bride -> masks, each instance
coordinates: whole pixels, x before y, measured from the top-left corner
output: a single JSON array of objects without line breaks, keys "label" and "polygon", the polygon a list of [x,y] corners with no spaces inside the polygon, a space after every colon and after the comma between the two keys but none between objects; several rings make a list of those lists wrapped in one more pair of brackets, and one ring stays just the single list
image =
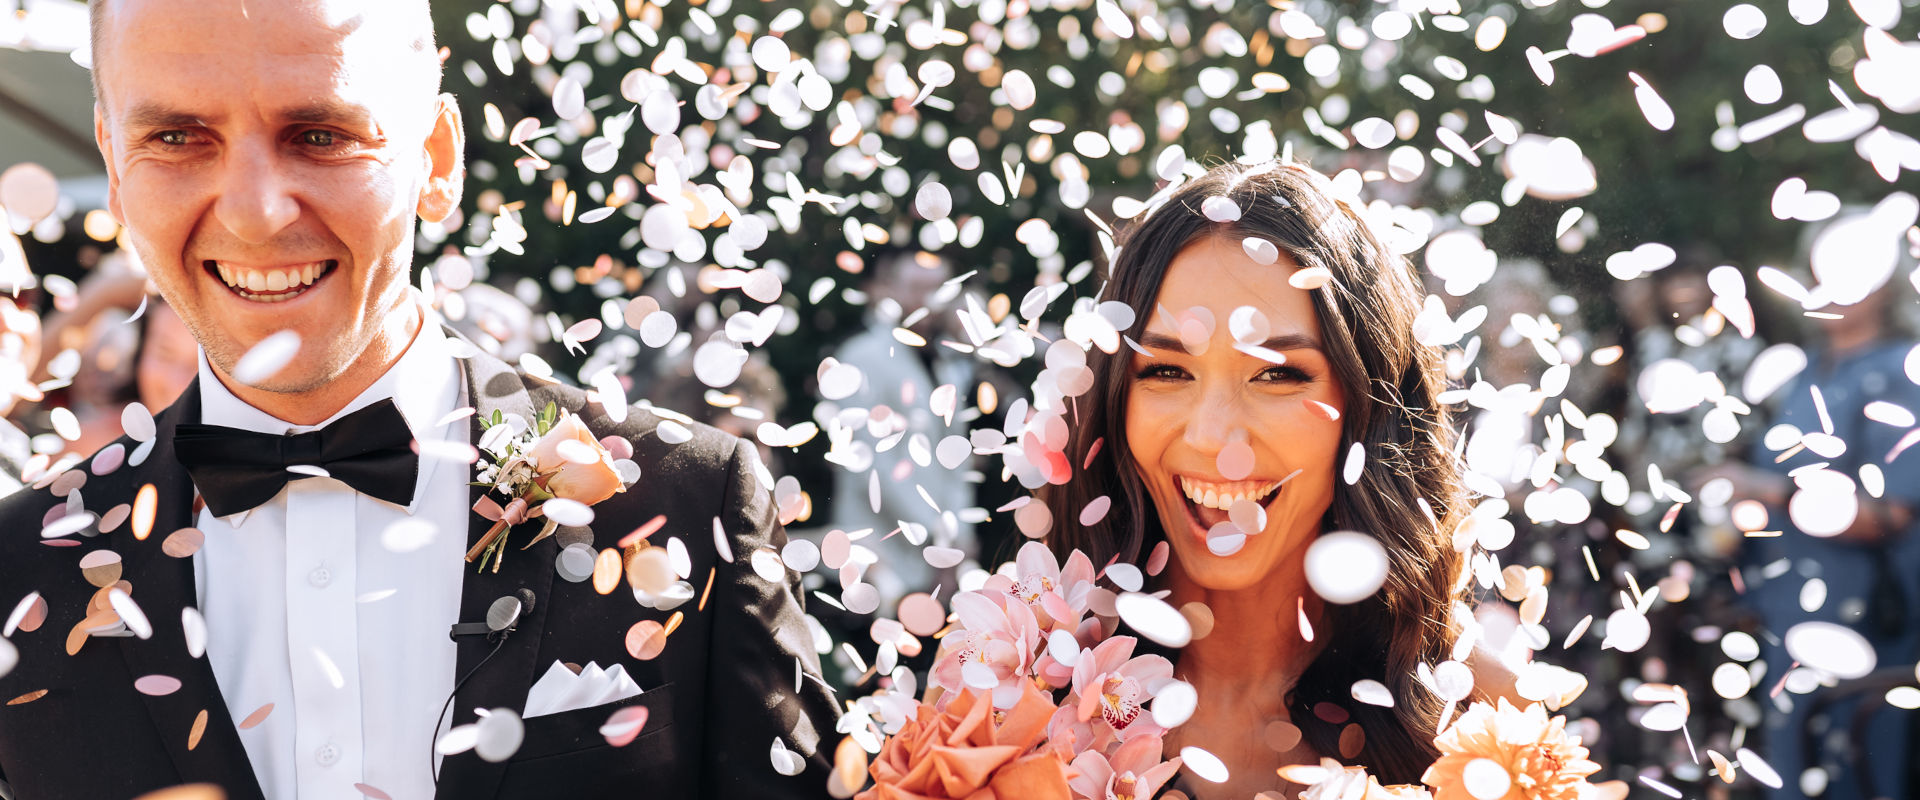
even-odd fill
[{"label": "bride", "polygon": [[[1416,677],[1416,667],[1452,659],[1464,595],[1463,558],[1448,541],[1465,509],[1446,410],[1437,399],[1444,382],[1439,351],[1416,343],[1412,326],[1423,296],[1406,260],[1390,253],[1321,175],[1294,164],[1260,165],[1225,164],[1182,186],[1123,237],[1101,301],[1120,301],[1135,310],[1130,346],[1090,354],[1094,388],[1078,398],[1068,451],[1073,462],[1099,448],[1086,470],[1042,494],[1058,523],[1048,543],[1060,554],[1082,549],[1098,565],[1114,557],[1142,563],[1162,541],[1170,547],[1170,561],[1157,580],[1173,607],[1202,603],[1213,617],[1211,632],[1170,656],[1201,699],[1192,718],[1167,736],[1168,752],[1195,745],[1219,757],[1230,770],[1226,783],[1208,783],[1186,773],[1179,788],[1198,799],[1246,798],[1287,787],[1275,770],[1328,757],[1365,766],[1385,784],[1416,783],[1436,755],[1432,740],[1445,703]],[[1385,551],[1385,583],[1364,599],[1344,605],[1324,600],[1309,584],[1306,554],[1318,537],[1337,530],[1365,533]],[[1378,681],[1391,693],[1391,707],[1355,702],[1353,685],[1360,680]],[[1104,495],[1113,498],[1113,511],[1088,526],[1069,513]],[[1333,572],[1364,572],[1363,564],[1338,564]]]}]

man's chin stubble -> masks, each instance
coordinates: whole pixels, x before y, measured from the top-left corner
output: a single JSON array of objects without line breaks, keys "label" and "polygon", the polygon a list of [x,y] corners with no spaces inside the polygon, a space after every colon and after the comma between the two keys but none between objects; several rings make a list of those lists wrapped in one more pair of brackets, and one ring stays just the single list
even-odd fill
[{"label": "man's chin stubble", "polygon": [[[285,395],[299,395],[317,391],[338,378],[352,363],[352,358],[340,359],[338,352],[326,352],[320,362],[340,362],[327,370],[299,369],[314,362],[310,356],[303,350],[279,372],[261,381],[243,384],[255,390]],[[234,353],[223,347],[220,352],[208,351],[208,359],[225,377],[236,382],[235,371],[245,352]],[[303,374],[290,374],[297,371]]]}]

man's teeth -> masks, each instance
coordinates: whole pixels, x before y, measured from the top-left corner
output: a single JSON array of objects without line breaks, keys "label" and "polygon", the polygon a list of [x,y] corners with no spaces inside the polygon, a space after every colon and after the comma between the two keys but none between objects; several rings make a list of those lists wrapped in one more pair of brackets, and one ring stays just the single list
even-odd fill
[{"label": "man's teeth", "polygon": [[[314,283],[328,268],[324,262],[311,263],[300,267],[265,270],[237,267],[215,262],[216,270],[224,282],[231,287],[253,294],[283,292],[289,289],[301,289]],[[286,299],[282,298],[260,298],[265,299]]]},{"label": "man's teeth", "polygon": [[1216,483],[1204,482],[1178,476],[1178,481],[1186,497],[1197,505],[1218,510],[1228,510],[1236,503],[1243,500],[1259,501],[1280,487],[1285,481]]}]

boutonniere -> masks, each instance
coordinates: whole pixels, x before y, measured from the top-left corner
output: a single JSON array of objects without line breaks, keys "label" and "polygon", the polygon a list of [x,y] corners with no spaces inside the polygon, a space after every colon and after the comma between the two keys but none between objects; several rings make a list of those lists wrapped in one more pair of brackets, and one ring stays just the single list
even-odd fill
[{"label": "boutonniere", "polygon": [[[547,518],[539,534],[522,546],[522,550],[553,534],[560,522],[546,514],[548,502],[558,500],[581,507],[592,506],[626,489],[611,452],[601,444],[578,417],[560,410],[550,401],[529,427],[517,433],[498,409],[482,420],[483,432],[480,438],[480,466],[473,485],[488,487],[488,491],[474,507],[474,511],[495,524],[465,555],[468,563],[479,559],[483,569],[491,558],[493,572],[500,568],[509,528],[534,518]],[[493,497],[496,493],[509,499],[504,506]]]}]

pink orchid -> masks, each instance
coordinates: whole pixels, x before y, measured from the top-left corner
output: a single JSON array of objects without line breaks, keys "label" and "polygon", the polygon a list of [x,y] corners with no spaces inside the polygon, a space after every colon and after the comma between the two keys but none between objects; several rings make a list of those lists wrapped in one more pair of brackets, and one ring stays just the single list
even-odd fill
[{"label": "pink orchid", "polygon": [[1072,765],[1078,774],[1069,780],[1068,785],[1078,798],[1090,800],[1138,800],[1154,797],[1158,791],[1178,770],[1183,762],[1178,758],[1162,762],[1163,742],[1159,735],[1147,735],[1134,738],[1119,747],[1110,757],[1093,750],[1082,752],[1073,760]]},{"label": "pink orchid", "polygon": [[1029,542],[1017,553],[1014,576],[997,575],[990,577],[983,590],[1005,592],[1022,600],[1031,608],[1044,631],[1062,629],[1072,632],[1080,627],[1081,619],[1087,611],[1095,584],[1096,572],[1090,560],[1077,550],[1069,556],[1063,568],[1044,543]]},{"label": "pink orchid", "polygon": [[1105,638],[1107,634],[1100,620],[1096,616],[1082,620],[1077,630],[1055,629],[1049,636],[1047,648],[1036,660],[1033,671],[1051,687],[1057,689],[1066,687],[1071,680],[1075,664],[1096,644]]},{"label": "pink orchid", "polygon": [[1123,742],[1142,734],[1156,735],[1165,732],[1149,718],[1141,718],[1146,702],[1164,685],[1173,679],[1173,665],[1160,655],[1131,656],[1137,640],[1128,636],[1115,636],[1101,643],[1091,651],[1082,653],[1074,667],[1071,684],[1080,720],[1091,720],[1097,715],[1112,731],[1113,736]]},{"label": "pink orchid", "polygon": [[1008,708],[1021,697],[1022,685],[1032,673],[1034,653],[1045,640],[1033,613],[1026,604],[1012,601],[1006,594],[974,591],[955,594],[950,605],[958,620],[958,627],[948,635],[943,643],[944,652],[934,669],[929,683],[949,690],[949,697],[960,689],[971,688],[993,692],[996,708]]}]

